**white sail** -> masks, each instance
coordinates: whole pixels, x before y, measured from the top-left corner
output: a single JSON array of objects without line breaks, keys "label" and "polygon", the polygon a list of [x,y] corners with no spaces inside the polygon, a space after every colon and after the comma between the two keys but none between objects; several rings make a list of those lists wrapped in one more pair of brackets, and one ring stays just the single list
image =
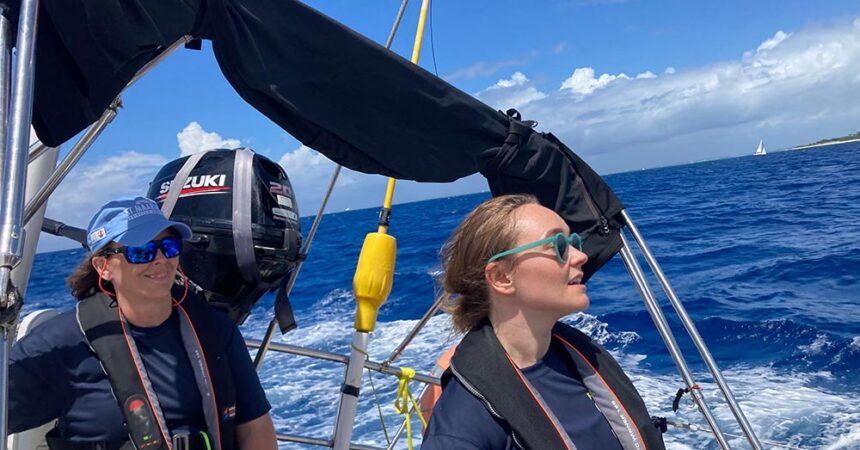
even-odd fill
[{"label": "white sail", "polygon": [[763,140],[760,140],[760,142],[757,148],[754,153],[754,155],[759,156],[761,156],[766,155],[766,151],[764,146],[763,145]]}]

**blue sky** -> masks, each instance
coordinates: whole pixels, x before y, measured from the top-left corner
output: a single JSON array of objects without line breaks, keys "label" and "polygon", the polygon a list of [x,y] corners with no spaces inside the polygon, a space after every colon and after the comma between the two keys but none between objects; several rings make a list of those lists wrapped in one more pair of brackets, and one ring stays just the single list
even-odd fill
[{"label": "blue sky", "polygon": [[[860,81],[860,5],[855,1],[720,2],[592,0],[521,2],[504,0],[459,2],[440,0],[433,4],[432,25],[425,35],[420,65],[496,108],[518,107],[526,118],[539,121],[541,131],[552,131],[602,173],[606,173],[750,154],[762,138],[770,151],[860,130],[860,105],[856,104]],[[122,96],[125,108],[62,185],[49,204],[47,216],[83,227],[100,204],[116,196],[142,194],[158,167],[175,158],[211,146],[248,146],[285,166],[297,191],[302,216],[315,213],[334,164],[299,143],[241,100],[220,73],[207,43],[202,51],[180,50]],[[307,3],[378,42],[385,41],[400,1],[325,0]],[[382,201],[385,179],[344,171],[328,211],[377,206]],[[398,183],[395,203],[486,190],[484,180],[475,176],[447,185]],[[402,55],[410,55],[421,1],[412,0],[392,49]],[[43,235],[39,245],[40,252],[71,246],[69,242]]]}]

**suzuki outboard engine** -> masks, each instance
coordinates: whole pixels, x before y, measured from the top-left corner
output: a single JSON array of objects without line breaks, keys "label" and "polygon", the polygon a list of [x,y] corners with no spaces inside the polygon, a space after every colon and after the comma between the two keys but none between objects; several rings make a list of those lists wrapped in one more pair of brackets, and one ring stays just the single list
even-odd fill
[{"label": "suzuki outboard engine", "polygon": [[247,148],[233,150],[223,149],[211,150],[172,161],[160,170],[149,188],[148,197],[156,200],[169,218],[188,224],[195,236],[185,245],[180,258],[180,265],[187,277],[202,290],[203,295],[210,304],[226,311],[236,323],[242,323],[248,316],[252,307],[266,292],[281,288],[276,303],[276,314],[284,332],[295,326],[284,286],[300,256],[301,239],[299,217],[295,196],[287,174],[279,165]]}]

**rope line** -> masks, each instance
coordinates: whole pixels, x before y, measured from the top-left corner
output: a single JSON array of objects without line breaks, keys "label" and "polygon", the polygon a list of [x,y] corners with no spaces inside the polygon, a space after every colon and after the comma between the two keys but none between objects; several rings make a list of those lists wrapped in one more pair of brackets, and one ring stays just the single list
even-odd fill
[{"label": "rope line", "polygon": [[[406,425],[407,443],[408,450],[413,450],[413,440],[411,422],[411,416],[414,411],[420,409],[418,402],[415,399],[408,386],[409,382],[415,377],[416,373],[413,368],[403,367],[400,374],[398,375],[399,381],[397,392],[394,403],[395,410],[400,414],[403,414]],[[418,416],[423,428],[426,428],[427,424],[422,414],[418,413]],[[414,407],[410,408],[410,402]]]},{"label": "rope line", "polygon": [[428,23],[430,30],[431,49],[432,61],[433,59],[434,72],[437,77],[439,76],[437,64],[435,54],[434,33],[433,20],[433,6],[435,2],[431,1],[429,6],[428,17]]}]

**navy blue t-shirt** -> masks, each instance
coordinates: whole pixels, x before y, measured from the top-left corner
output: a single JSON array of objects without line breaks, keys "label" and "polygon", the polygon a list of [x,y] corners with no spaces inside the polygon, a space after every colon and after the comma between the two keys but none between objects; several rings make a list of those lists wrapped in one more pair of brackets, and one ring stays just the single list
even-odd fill
[{"label": "navy blue t-shirt", "polygon": [[[108,378],[80,330],[75,311],[70,310],[38,326],[15,344],[10,354],[9,393],[9,430],[16,433],[58,418],[60,437],[75,442],[125,440],[127,436],[118,402],[112,394]],[[130,333],[134,338],[170,430],[180,427],[206,428],[201,395],[196,384],[192,368],[181,339],[178,313],[174,310],[170,318],[160,325],[152,328],[131,327]],[[236,425],[259,417],[269,411],[270,407],[255,371],[242,336],[226,314],[207,307],[206,318],[218,332],[218,345],[223,345],[236,386]]]},{"label": "navy blue t-shirt", "polygon": [[[621,445],[605,418],[597,408],[586,388],[561,355],[551,349],[537,364],[522,370],[523,375],[538,392],[543,400],[559,421],[578,450],[621,450]],[[457,379],[453,377],[435,406],[421,450],[493,450],[514,448],[509,427],[491,415],[483,403],[464,388]]]}]

